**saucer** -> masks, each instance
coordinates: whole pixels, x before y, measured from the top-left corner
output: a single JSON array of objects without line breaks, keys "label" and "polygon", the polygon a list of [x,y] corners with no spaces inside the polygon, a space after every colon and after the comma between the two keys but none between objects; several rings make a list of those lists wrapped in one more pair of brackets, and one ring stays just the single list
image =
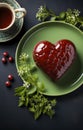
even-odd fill
[{"label": "saucer", "polygon": [[[16,20],[14,24],[15,24],[14,27],[12,27],[9,31],[1,32],[0,33],[0,42],[5,42],[10,40],[14,38],[18,35],[22,28],[24,20],[24,18],[20,18],[22,19]],[[18,8],[22,8],[21,7],[18,3],[17,1],[13,0],[0,0],[0,2],[5,2],[11,5],[14,9]],[[17,14],[20,15],[20,12]]]}]

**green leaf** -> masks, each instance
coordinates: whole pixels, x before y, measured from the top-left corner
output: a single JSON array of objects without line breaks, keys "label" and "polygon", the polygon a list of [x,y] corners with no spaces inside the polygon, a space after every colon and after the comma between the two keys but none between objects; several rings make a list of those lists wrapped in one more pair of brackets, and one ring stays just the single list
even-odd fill
[{"label": "green leaf", "polygon": [[20,107],[24,105],[24,102],[20,101],[19,102],[18,106]]},{"label": "green leaf", "polygon": [[20,107],[24,105],[25,101],[25,98],[23,96],[19,98],[19,102],[18,106]]},{"label": "green leaf", "polygon": [[36,86],[31,86],[28,91],[28,95],[30,95],[36,92],[36,88],[37,90]]},{"label": "green leaf", "polygon": [[34,118],[35,120],[39,118],[41,114],[42,110],[41,112],[41,108],[40,110],[35,112],[34,114]]},{"label": "green leaf", "polygon": [[52,106],[55,106],[57,102],[55,99],[54,99],[50,101]]},{"label": "green leaf", "polygon": [[35,108],[33,107],[29,107],[29,111],[33,113],[35,113]]},{"label": "green leaf", "polygon": [[27,58],[27,54],[24,53],[20,56],[19,61],[20,59],[19,64],[20,62],[19,67],[19,71],[20,75],[24,78],[23,82],[24,80],[23,86],[21,86],[15,89],[15,95],[19,97],[19,101],[18,105],[19,107],[24,106],[28,108],[28,110],[34,114],[34,118],[35,120],[39,118],[41,114],[46,114],[51,117],[53,116],[53,108],[56,104],[55,100],[50,100],[47,98],[42,94],[41,93],[45,91],[46,91],[45,88],[44,84],[39,81],[38,76],[38,75],[34,72],[38,70],[35,70],[35,66],[30,62],[30,59],[26,59],[30,57],[28,56]]},{"label": "green leaf", "polygon": [[61,20],[65,20],[66,15],[66,11],[65,13],[64,11],[59,14],[59,19]]},{"label": "green leaf", "polygon": [[25,106],[28,107],[29,102],[29,98],[27,97],[25,101]]},{"label": "green leaf", "polygon": [[53,110],[49,110],[51,111],[47,111],[46,113],[52,120],[52,118],[55,113],[55,111]]},{"label": "green leaf", "polygon": [[[57,16],[56,13],[52,10],[46,8],[48,7],[44,6],[40,6],[40,9],[39,7],[37,14],[36,12],[36,16],[37,20],[43,22],[41,21],[46,21],[47,18],[47,20],[56,21],[54,20],[58,21],[63,20],[63,21],[73,25],[77,27],[82,31],[83,31],[83,17],[81,16],[80,15],[80,11],[77,9],[70,9],[70,8],[65,11],[60,12],[59,16],[58,14]],[[82,24],[79,26],[77,26],[79,22],[80,23]]]},{"label": "green leaf", "polygon": [[55,16],[54,16],[50,18],[51,21],[55,21],[57,17]]},{"label": "green leaf", "polygon": [[15,93],[18,93],[24,90],[26,88],[24,86],[20,86],[20,87],[15,88]]},{"label": "green leaf", "polygon": [[45,91],[45,87],[43,83],[39,82],[37,82],[38,90],[40,92],[44,92]]}]

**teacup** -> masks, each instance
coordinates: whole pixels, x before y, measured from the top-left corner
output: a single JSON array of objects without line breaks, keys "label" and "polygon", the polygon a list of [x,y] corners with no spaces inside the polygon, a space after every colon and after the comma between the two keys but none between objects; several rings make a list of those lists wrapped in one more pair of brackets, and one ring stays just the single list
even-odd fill
[{"label": "teacup", "polygon": [[[24,17],[26,13],[26,9],[24,8],[20,8],[14,9],[10,4],[6,3],[0,3],[0,32],[7,31],[13,26],[17,18],[18,19],[23,18]],[[20,15],[16,15],[20,12],[21,12]]]}]

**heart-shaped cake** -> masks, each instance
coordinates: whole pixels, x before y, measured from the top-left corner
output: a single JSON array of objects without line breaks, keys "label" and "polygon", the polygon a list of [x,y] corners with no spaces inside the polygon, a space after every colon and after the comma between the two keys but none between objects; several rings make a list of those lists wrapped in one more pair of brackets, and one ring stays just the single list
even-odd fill
[{"label": "heart-shaped cake", "polygon": [[73,62],[75,58],[76,52],[75,46],[74,46],[73,42],[70,42],[72,41],[65,39],[61,39],[63,40],[59,40],[56,44],[52,44],[51,42],[47,41],[41,41],[35,45],[33,52],[33,58],[37,66],[45,72],[48,76],[54,80],[57,80],[58,79],[66,72]]}]

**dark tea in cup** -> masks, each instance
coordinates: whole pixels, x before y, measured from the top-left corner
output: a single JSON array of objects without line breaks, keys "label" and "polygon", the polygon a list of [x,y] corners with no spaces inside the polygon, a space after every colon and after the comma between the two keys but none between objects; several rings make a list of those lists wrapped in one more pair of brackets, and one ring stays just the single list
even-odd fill
[{"label": "dark tea in cup", "polygon": [[[13,25],[13,28],[14,28],[13,24],[14,25],[16,19],[18,19],[19,21],[19,19],[24,17],[26,13],[26,10],[23,8],[18,8],[14,9],[10,4],[2,2],[0,2],[0,32],[6,31],[10,31],[9,30]],[[18,14],[20,12],[20,16],[17,15],[17,16],[16,18],[16,14]]]},{"label": "dark tea in cup", "polygon": [[2,29],[6,28],[11,24],[13,17],[12,11],[8,8],[6,7],[0,7],[0,29]]},{"label": "dark tea in cup", "polygon": [[13,24],[15,21],[15,14],[13,9],[9,4],[5,3],[0,3],[0,31],[6,30],[10,28]]}]

